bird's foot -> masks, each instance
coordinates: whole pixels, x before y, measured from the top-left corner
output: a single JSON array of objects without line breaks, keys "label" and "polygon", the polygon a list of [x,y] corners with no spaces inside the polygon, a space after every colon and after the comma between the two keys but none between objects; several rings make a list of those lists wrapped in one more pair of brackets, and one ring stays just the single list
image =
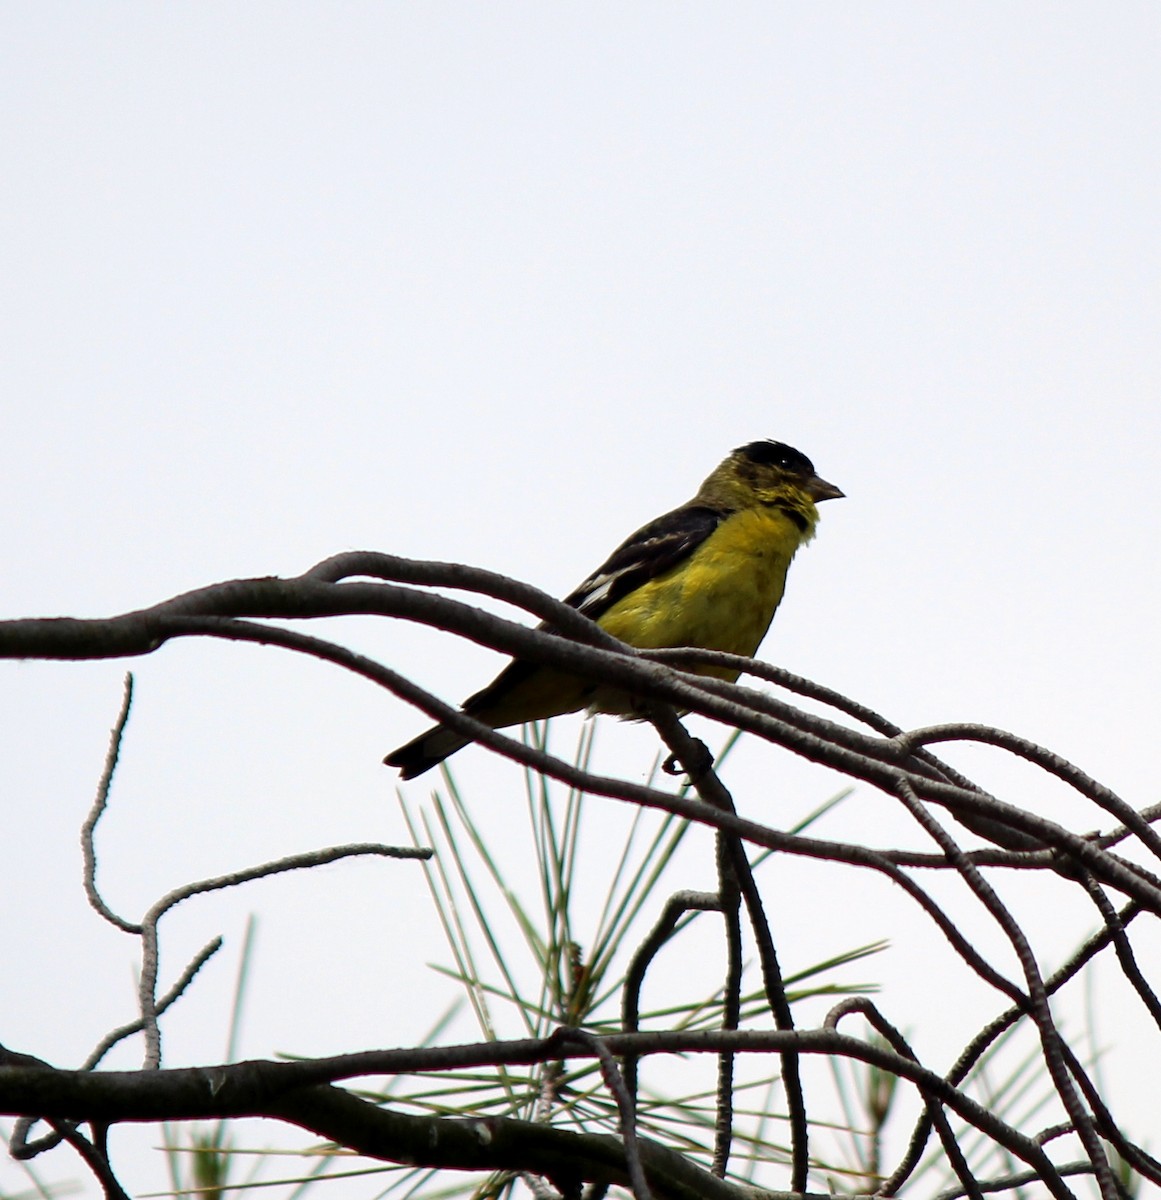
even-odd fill
[{"label": "bird's foot", "polygon": [[661,766],[663,773],[673,776],[685,774],[693,781],[702,777],[712,768],[714,760],[712,753],[706,744],[699,739],[691,739],[688,754],[682,758],[672,753]]}]

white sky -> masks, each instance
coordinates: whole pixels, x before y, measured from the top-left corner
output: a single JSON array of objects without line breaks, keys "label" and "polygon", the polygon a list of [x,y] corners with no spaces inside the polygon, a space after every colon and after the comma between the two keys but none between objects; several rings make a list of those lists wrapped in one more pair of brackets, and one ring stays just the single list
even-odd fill
[{"label": "white sky", "polygon": [[[1161,325],[1161,11],[1154,4],[308,5],[37,3],[0,6],[0,373],[5,615],[109,615],[226,577],[295,572],[349,547],[473,562],[565,593],[641,522],[685,499],[731,446],[769,436],[797,445],[850,499],[824,507],[819,539],[798,561],[764,655],[912,724],[967,718],[1011,728],[1056,748],[1140,806],[1155,801],[1159,564],[1157,348]],[[0,664],[0,797],[3,803],[0,1041],[67,1065],[131,1012],[134,945],[103,928],[82,902],[75,834],[92,794],[126,665],[138,672],[139,700],[101,849],[110,900],[133,916],[179,881],[342,840],[404,840],[383,753],[422,726],[415,714],[329,669],[254,650],[186,643],[132,664]],[[360,864],[262,886],[175,917],[168,970],[220,929],[236,951],[245,912],[261,914],[258,973],[243,1053],[320,1053],[408,1041],[427,1026],[429,975],[398,977],[410,955],[438,959],[411,865]],[[351,627],[354,642],[456,699],[486,680],[494,662],[481,651],[381,621]],[[837,787],[831,775],[752,748],[730,779],[756,816],[770,789],[796,818]],[[827,951],[892,932],[898,901],[851,875],[811,879],[833,909]],[[171,1064],[214,1058],[223,1046],[229,954],[174,1022]],[[1005,796],[1091,829],[1102,819],[992,754],[972,761]],[[889,841],[890,805],[864,790],[826,824],[827,836]],[[898,951],[857,976],[884,978],[886,1011],[911,1016],[916,964]],[[608,730],[625,771],[640,775],[654,753],[647,729]],[[1085,910],[1047,937],[1058,954],[1092,923]],[[789,928],[784,934],[809,962],[818,934]],[[456,767],[500,779],[478,750]]]}]

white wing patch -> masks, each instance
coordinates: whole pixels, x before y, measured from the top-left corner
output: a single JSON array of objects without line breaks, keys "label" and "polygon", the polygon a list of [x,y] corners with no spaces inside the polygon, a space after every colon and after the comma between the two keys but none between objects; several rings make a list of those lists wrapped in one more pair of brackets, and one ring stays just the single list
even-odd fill
[{"label": "white wing patch", "polygon": [[566,598],[565,602],[595,620],[625,596],[686,558],[712,533],[727,513],[706,506],[690,504],[666,514],[640,529],[620,546],[605,563]]},{"label": "white wing patch", "polygon": [[603,607],[604,603],[609,595],[616,580],[624,574],[624,570],[618,572],[597,574],[589,578],[576,589],[574,596],[579,597],[575,605],[579,612],[585,613],[598,606]]}]

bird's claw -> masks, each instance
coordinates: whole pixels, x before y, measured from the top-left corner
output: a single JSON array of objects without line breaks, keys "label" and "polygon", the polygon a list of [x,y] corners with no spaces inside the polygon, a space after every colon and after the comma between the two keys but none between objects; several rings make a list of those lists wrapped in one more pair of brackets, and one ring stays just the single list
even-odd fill
[{"label": "bird's claw", "polygon": [[662,763],[661,771],[669,776],[688,775],[691,780],[699,779],[713,767],[713,754],[701,739],[693,739],[688,757],[690,761],[685,762],[676,754],[672,754]]}]

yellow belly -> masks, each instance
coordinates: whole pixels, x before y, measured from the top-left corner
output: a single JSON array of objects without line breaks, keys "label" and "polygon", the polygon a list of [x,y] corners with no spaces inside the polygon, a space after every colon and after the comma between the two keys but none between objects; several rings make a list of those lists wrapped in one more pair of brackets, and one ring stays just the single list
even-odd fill
[{"label": "yellow belly", "polygon": [[[753,657],[764,637],[783,594],[787,571],[796,550],[806,538],[802,530],[779,509],[760,509],[732,514],[687,560],[618,601],[599,619],[598,624],[625,643],[641,649],[697,647]],[[490,688],[468,702],[468,710],[496,728],[582,709],[632,716],[634,705],[624,692],[549,668],[540,668],[509,689],[502,673]],[[735,681],[737,671],[708,667],[695,669],[698,673]]]},{"label": "yellow belly", "polygon": [[[728,518],[690,559],[618,601],[598,622],[606,630],[634,647],[654,649],[688,646],[753,656],[766,633],[784,592],[787,569],[804,536],[798,526],[777,508],[739,512]],[[733,681],[738,672],[702,667],[697,671]],[[612,697],[599,695],[595,706],[604,711],[619,711]]]}]

